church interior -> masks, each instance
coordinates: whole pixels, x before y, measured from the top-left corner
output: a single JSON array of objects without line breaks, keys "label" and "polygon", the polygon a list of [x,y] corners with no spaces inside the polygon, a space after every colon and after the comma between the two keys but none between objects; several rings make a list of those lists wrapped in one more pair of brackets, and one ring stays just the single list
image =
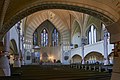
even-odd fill
[{"label": "church interior", "polygon": [[120,78],[120,20],[120,1],[118,0],[60,0],[1,0],[0,3],[0,61],[0,79],[2,80],[7,79],[11,80],[15,80],[19,77],[20,80],[28,80],[32,79],[37,80],[97,80],[95,79],[102,80],[119,80]]}]

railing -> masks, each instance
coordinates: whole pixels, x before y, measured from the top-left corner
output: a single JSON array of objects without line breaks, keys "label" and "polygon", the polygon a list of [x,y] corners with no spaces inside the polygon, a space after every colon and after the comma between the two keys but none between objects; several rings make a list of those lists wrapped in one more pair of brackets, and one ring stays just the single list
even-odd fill
[{"label": "railing", "polygon": [[[104,54],[104,41],[103,40],[98,42],[97,42],[93,44],[85,45],[84,48],[84,55],[86,55],[91,52],[93,51],[101,53],[103,56]],[[76,55],[74,54],[78,54],[81,55],[82,51],[81,47],[77,47],[79,48],[75,48],[71,50],[71,56]],[[108,55],[111,53],[113,48],[114,48],[113,44],[109,44],[109,41],[108,43]]]},{"label": "railing", "polygon": [[70,67],[73,68],[85,70],[94,71],[103,72],[107,72],[111,73],[112,71],[112,69],[113,65],[109,65],[95,64],[70,64]]}]

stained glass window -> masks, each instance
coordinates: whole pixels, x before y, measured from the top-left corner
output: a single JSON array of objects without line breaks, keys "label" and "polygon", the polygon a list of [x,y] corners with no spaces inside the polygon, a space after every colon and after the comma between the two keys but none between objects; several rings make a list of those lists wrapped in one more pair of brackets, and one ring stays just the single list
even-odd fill
[{"label": "stained glass window", "polygon": [[37,31],[35,31],[33,35],[33,45],[37,45],[38,39],[37,35]]},{"label": "stained glass window", "polygon": [[58,42],[59,34],[57,30],[57,29],[54,28],[53,32],[52,33],[52,45],[54,46],[58,46]]},{"label": "stained glass window", "polygon": [[43,29],[41,33],[41,45],[42,47],[46,47],[48,44],[48,33],[46,29]]}]

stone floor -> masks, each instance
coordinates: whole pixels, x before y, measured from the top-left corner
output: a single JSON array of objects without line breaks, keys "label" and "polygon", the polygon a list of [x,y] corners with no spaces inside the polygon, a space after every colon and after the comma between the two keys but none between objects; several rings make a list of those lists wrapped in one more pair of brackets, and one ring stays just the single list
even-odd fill
[{"label": "stone floor", "polygon": [[20,68],[13,69],[12,76],[10,77],[1,77],[0,80],[110,80],[111,73],[110,75],[110,73],[102,72],[91,71],[87,71],[76,69],[71,68],[68,66],[44,66],[36,65],[32,66],[34,65],[31,65],[27,66],[23,66]]}]

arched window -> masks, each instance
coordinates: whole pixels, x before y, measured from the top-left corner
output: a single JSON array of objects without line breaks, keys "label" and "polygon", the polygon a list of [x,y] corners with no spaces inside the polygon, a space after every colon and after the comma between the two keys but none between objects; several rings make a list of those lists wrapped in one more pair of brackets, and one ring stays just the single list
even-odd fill
[{"label": "arched window", "polygon": [[91,25],[88,32],[88,43],[91,44],[96,43],[97,40],[96,35],[97,34],[96,31],[97,33],[95,26],[93,25]]},{"label": "arched window", "polygon": [[38,45],[38,40],[37,31],[35,31],[33,35],[33,45]]},{"label": "arched window", "polygon": [[46,47],[48,44],[48,33],[46,29],[43,29],[41,33],[41,45],[42,47]]},{"label": "arched window", "polygon": [[59,35],[57,29],[54,28],[54,29],[52,33],[52,45],[54,46],[58,46],[58,37]]}]

